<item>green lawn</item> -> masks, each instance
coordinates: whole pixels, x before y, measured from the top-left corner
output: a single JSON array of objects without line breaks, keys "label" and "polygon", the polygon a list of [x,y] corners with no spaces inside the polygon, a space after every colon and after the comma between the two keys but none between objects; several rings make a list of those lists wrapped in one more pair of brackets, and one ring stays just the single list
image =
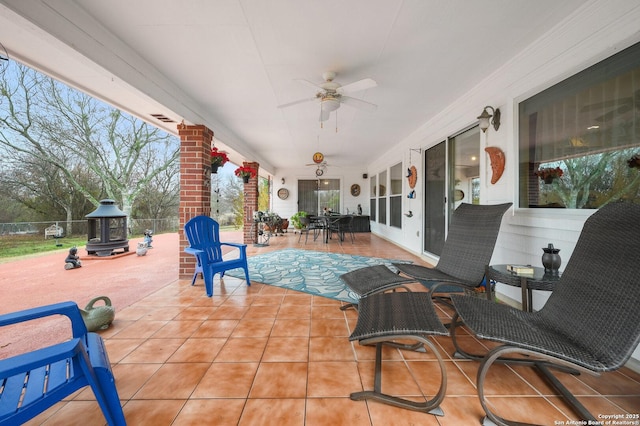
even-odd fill
[{"label": "green lawn", "polygon": [[[50,237],[46,239],[40,234],[22,235],[0,235],[0,259],[24,256],[43,253],[58,250],[67,250],[74,246],[82,248],[86,245],[87,239],[86,235],[82,235],[62,238],[56,240]],[[220,226],[220,232],[239,231],[240,229],[233,226]],[[131,236],[128,238],[142,238],[143,235]]]},{"label": "green lawn", "polygon": [[2,235],[0,238],[0,258],[9,258],[42,253],[51,251],[68,249],[74,246],[81,248],[86,244],[87,240],[86,236],[70,237],[61,238],[56,241],[55,239],[50,237],[45,240],[42,235]]}]

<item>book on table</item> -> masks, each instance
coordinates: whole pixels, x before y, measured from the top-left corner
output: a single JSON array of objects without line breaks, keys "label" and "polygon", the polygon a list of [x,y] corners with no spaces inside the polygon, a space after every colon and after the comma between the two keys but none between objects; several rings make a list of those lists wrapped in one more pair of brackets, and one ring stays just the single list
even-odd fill
[{"label": "book on table", "polygon": [[534,270],[532,266],[530,265],[507,265],[507,270],[513,273],[520,275],[532,275],[534,274]]}]

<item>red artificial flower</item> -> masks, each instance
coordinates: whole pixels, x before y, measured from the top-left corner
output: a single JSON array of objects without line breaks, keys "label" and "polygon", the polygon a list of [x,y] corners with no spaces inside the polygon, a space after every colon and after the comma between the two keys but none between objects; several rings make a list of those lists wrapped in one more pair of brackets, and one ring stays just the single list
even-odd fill
[{"label": "red artificial flower", "polygon": [[236,176],[241,177],[248,177],[252,178],[256,176],[257,176],[257,171],[250,167],[243,166],[238,168],[234,172]]},{"label": "red artificial flower", "polygon": [[229,159],[227,155],[227,153],[219,151],[217,147],[216,148],[215,146],[211,148],[211,162],[212,166],[222,166],[229,161]]},{"label": "red artificial flower", "polygon": [[548,167],[550,168],[542,168],[533,173],[537,176],[541,179],[544,180],[556,178],[563,176],[563,170],[559,167],[554,168]]}]

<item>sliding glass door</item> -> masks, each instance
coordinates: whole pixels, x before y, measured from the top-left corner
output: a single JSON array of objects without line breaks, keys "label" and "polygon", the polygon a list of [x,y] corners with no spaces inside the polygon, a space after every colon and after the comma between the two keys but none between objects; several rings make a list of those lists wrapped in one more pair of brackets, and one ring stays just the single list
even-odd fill
[{"label": "sliding glass door", "polygon": [[426,150],[424,159],[425,163],[425,220],[423,233],[424,239],[424,251],[437,255],[441,254],[445,239],[445,220],[446,198],[446,140]]},{"label": "sliding glass door", "polygon": [[329,209],[334,212],[340,212],[340,179],[316,179],[312,180],[298,180],[298,210],[307,212],[312,215],[321,214],[325,208]]},{"label": "sliding glass door", "polygon": [[473,127],[455,135],[425,151],[425,175],[424,180],[425,191],[424,244],[424,251],[439,256],[446,240],[446,232],[451,215],[457,206],[462,202],[478,204],[480,199],[479,159],[480,155],[480,131],[477,125]]}]

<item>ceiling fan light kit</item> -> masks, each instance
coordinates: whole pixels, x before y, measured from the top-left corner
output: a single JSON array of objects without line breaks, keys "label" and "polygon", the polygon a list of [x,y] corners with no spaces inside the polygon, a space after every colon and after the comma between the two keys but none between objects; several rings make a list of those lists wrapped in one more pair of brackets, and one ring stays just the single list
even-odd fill
[{"label": "ceiling fan light kit", "polygon": [[328,70],[321,75],[325,81],[321,84],[316,84],[303,79],[295,80],[304,84],[320,89],[313,98],[306,98],[284,104],[278,106],[278,108],[284,108],[302,103],[313,101],[320,101],[321,110],[319,120],[321,123],[329,119],[330,113],[339,109],[341,104],[344,103],[350,106],[367,111],[373,111],[378,108],[375,104],[345,95],[347,93],[351,93],[365,90],[377,86],[377,84],[373,79],[369,78],[362,79],[344,86],[339,83],[333,81],[337,73]]}]

